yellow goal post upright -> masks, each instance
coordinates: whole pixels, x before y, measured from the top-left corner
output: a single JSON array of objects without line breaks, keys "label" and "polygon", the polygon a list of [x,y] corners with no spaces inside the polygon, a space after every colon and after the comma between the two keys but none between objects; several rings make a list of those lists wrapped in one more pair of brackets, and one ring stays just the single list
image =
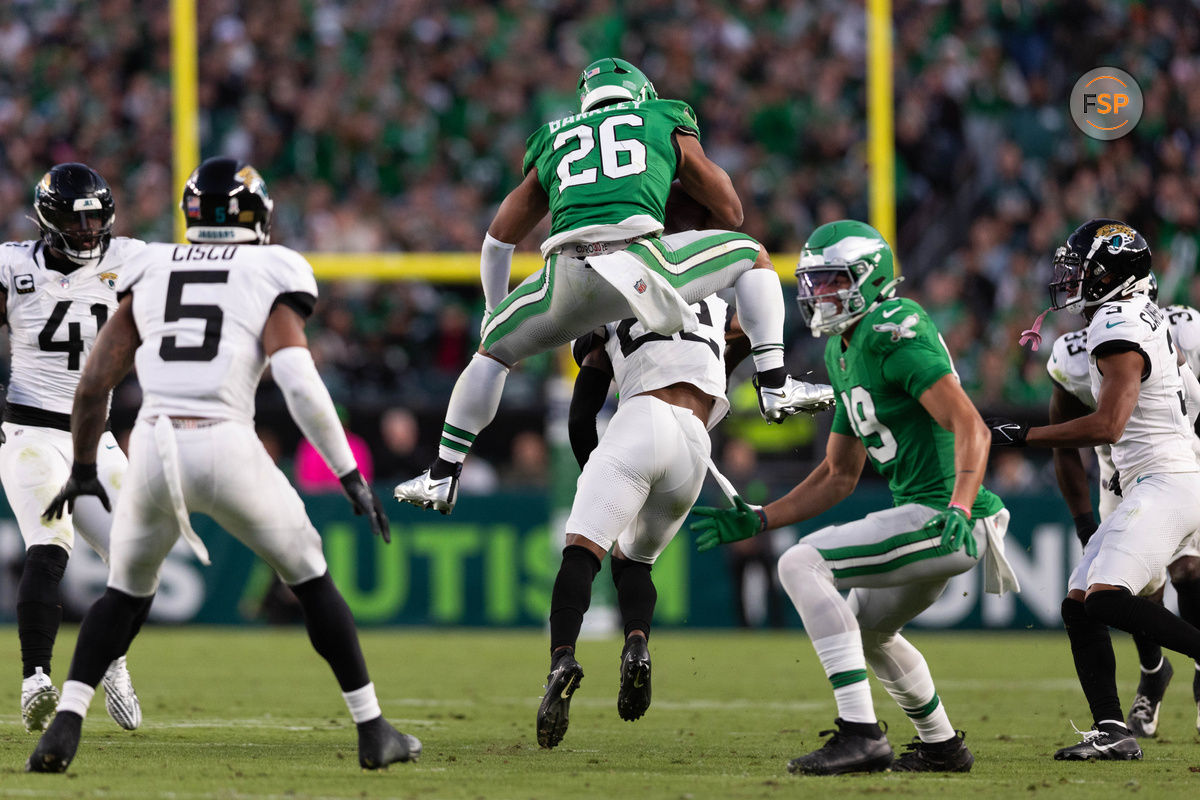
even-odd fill
[{"label": "yellow goal post upright", "polygon": [[[892,37],[893,18],[891,0],[868,0],[866,5],[867,33],[868,164],[870,221],[896,253],[898,245],[896,238],[894,140],[893,60]],[[894,273],[900,275],[900,262],[898,256],[894,260]]]}]

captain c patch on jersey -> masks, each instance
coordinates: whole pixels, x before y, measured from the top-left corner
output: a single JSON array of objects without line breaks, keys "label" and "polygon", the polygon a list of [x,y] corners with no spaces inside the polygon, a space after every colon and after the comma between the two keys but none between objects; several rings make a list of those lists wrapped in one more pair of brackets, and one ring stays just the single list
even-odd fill
[{"label": "captain c patch on jersey", "polygon": [[32,274],[19,274],[14,277],[13,284],[18,294],[26,294],[31,293],[35,290],[35,286]]}]

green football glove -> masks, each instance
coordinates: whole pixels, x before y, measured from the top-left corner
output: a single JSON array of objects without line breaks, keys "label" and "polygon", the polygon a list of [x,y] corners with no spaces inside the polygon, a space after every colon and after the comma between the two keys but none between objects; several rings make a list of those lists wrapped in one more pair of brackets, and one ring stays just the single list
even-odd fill
[{"label": "green football glove", "polygon": [[965,547],[966,554],[972,558],[978,558],[978,547],[972,532],[973,524],[966,512],[957,506],[952,506],[938,513],[922,528],[931,534],[940,533],[942,546],[947,547],[953,552]]},{"label": "green football glove", "polygon": [[696,544],[698,552],[704,552],[719,545],[749,538],[764,530],[766,521],[761,506],[750,506],[739,496],[734,496],[734,507],[724,509],[713,507],[697,506],[692,511],[702,519],[689,525],[691,531],[696,535]]}]

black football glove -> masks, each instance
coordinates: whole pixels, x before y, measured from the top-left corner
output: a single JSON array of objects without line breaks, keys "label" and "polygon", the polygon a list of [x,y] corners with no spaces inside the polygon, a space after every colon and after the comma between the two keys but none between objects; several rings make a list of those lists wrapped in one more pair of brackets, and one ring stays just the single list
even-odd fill
[{"label": "black football glove", "polygon": [[1093,512],[1089,511],[1073,517],[1074,524],[1077,537],[1085,548],[1089,540],[1098,528]]},{"label": "black football glove", "polygon": [[380,536],[386,544],[391,542],[389,522],[378,497],[372,490],[357,468],[339,478],[343,491],[349,500],[356,515],[367,515],[373,534]]},{"label": "black football glove", "polygon": [[992,439],[991,447],[1025,447],[1027,434],[1031,426],[1004,418],[993,417],[985,420],[985,424],[989,427]]},{"label": "black football glove", "polygon": [[84,464],[75,461],[72,465],[70,477],[43,513],[43,518],[47,520],[62,518],[64,512],[73,513],[76,497],[92,495],[97,497],[106,511],[111,511],[110,503],[105,490],[98,478],[96,463]]}]

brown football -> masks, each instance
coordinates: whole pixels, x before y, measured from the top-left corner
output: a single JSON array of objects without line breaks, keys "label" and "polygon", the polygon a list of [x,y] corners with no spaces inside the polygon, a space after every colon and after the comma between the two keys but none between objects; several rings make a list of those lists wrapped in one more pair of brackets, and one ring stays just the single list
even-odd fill
[{"label": "brown football", "polygon": [[665,205],[665,215],[664,219],[665,233],[672,233],[689,230],[698,230],[707,228],[708,209],[689,195],[683,188],[679,181],[674,181],[671,186],[669,195]]}]

